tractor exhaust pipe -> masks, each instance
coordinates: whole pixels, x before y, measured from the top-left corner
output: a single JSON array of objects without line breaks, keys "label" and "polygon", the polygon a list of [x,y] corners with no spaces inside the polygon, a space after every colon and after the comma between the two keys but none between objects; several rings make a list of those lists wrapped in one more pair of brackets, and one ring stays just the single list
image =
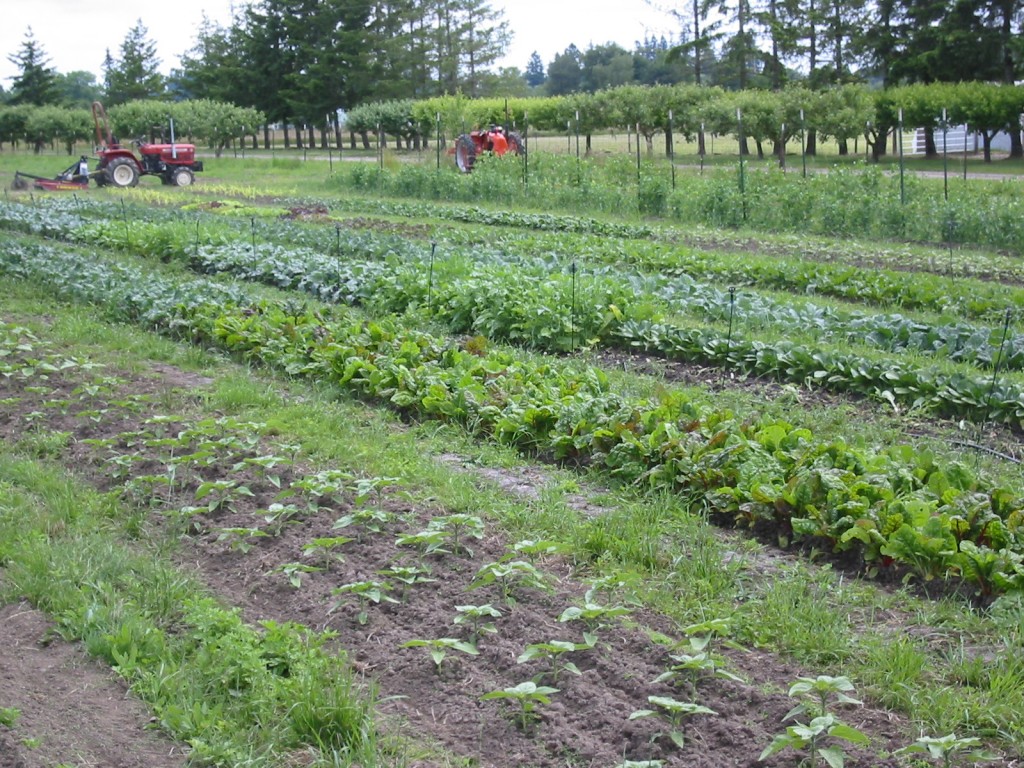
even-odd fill
[{"label": "tractor exhaust pipe", "polygon": [[172,158],[176,160],[177,158],[177,154],[175,141],[174,124],[173,117],[169,117],[170,127],[170,132],[171,146]]}]

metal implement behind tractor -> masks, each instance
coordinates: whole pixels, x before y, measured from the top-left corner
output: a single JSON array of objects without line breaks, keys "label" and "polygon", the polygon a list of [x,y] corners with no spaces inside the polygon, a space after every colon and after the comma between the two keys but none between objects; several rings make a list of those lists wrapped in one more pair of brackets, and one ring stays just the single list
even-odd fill
[{"label": "metal implement behind tractor", "polygon": [[28,187],[27,179],[31,180],[36,188],[47,190],[80,190],[87,187],[90,178],[99,186],[135,187],[141,175],[159,175],[164,184],[184,187],[194,183],[194,173],[203,171],[203,162],[195,160],[195,145],[174,142],[173,122],[171,122],[171,144],[150,144],[140,140],[135,142],[139,152],[138,158],[130,148],[122,146],[112,135],[104,108],[99,102],[93,102],[92,108],[96,137],[96,152],[99,162],[95,171],[89,172],[85,157],[51,180],[17,171],[13,186],[16,190]]},{"label": "metal implement behind tractor", "polygon": [[490,153],[501,156],[509,152],[519,156],[525,155],[526,151],[525,143],[519,134],[501,127],[492,125],[489,130],[480,130],[458,136],[455,143],[453,152],[458,169],[463,173],[470,173],[478,155],[485,153]]}]

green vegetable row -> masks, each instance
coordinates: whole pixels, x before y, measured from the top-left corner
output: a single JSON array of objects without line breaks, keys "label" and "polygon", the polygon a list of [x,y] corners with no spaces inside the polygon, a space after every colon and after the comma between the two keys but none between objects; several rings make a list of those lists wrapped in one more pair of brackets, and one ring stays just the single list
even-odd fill
[{"label": "green vegetable row", "polygon": [[[426,305],[456,333],[471,332],[551,351],[563,351],[588,343],[603,343],[801,384],[808,383],[836,391],[865,395],[901,406],[926,409],[943,416],[1001,423],[1024,430],[1024,390],[995,376],[953,374],[918,367],[917,363],[887,358],[879,359],[786,341],[767,342],[731,337],[713,328],[681,326],[643,317],[658,308],[640,297],[657,294],[664,312],[690,301],[710,301],[714,288],[699,289],[608,269],[574,279],[551,261],[494,259],[470,266],[460,259],[444,260],[428,278],[424,252],[405,252],[401,258],[382,261],[387,251],[370,260],[340,259],[300,250],[262,244],[256,253],[243,242],[196,248],[182,237],[182,227],[131,225],[110,221],[76,227],[63,234],[95,243],[184,259],[203,272],[222,272],[288,289],[304,290],[324,300],[366,304],[388,314]],[[1024,336],[1010,335],[1003,344],[996,331],[968,326],[923,327],[903,318],[889,326],[884,316],[848,321],[862,326],[856,338],[872,337],[897,352],[913,340],[918,347],[953,347],[950,357],[964,356],[1012,367],[1024,365]],[[740,303],[740,316],[752,317],[771,308],[754,300]],[[813,320],[808,314],[793,313],[789,327],[796,332]],[[372,241],[356,238],[361,257],[373,249]],[[730,311],[727,302],[718,309],[719,315]]]},{"label": "green vegetable row", "polygon": [[638,400],[616,393],[598,369],[526,363],[505,352],[484,353],[475,342],[463,346],[401,327],[395,322],[352,322],[340,308],[308,311],[233,295],[205,280],[170,281],[145,270],[109,265],[100,257],[10,240],[0,247],[0,273],[44,285],[56,293],[103,305],[113,317],[144,321],[169,333],[213,345],[283,371],[327,381],[412,416],[457,422],[475,433],[550,459],[585,464],[624,481],[686,495],[724,521],[774,530],[783,542],[807,541],[858,554],[869,570],[901,570],[923,579],[958,578],[983,597],[1024,588],[1024,499],[1005,488],[995,487],[960,464],[939,465],[932,456],[905,445],[876,453],[816,439],[809,430],[769,419],[744,420],[730,412],[701,406],[671,391],[652,401]]}]

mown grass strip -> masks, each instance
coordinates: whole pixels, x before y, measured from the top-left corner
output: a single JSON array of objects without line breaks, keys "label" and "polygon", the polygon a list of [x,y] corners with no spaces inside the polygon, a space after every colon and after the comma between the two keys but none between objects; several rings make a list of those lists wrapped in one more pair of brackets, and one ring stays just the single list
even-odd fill
[{"label": "mown grass strip", "polygon": [[345,657],[331,648],[332,634],[314,632],[298,624],[265,622],[257,627],[246,624],[235,610],[223,607],[198,584],[139,542],[133,547],[124,544],[125,521],[132,517],[114,498],[78,485],[62,473],[4,450],[0,455],[0,562],[4,576],[0,596],[6,601],[24,598],[52,617],[64,638],[82,640],[89,652],[111,665],[152,709],[163,730],[191,746],[191,757],[197,764],[279,766],[295,751],[305,751],[313,766],[372,764],[377,751],[372,692],[357,683]]}]

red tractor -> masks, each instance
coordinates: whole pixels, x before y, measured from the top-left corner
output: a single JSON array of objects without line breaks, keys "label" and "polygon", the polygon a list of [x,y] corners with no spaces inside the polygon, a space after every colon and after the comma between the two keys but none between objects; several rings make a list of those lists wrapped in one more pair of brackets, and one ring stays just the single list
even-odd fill
[{"label": "red tractor", "polygon": [[488,152],[498,156],[511,152],[518,156],[524,156],[526,152],[526,146],[520,134],[492,124],[489,130],[479,130],[457,136],[453,152],[458,169],[463,173],[471,172],[477,156],[482,153]]},{"label": "red tractor", "polygon": [[194,173],[203,171],[203,162],[195,160],[195,145],[174,142],[172,121],[170,144],[149,144],[140,140],[133,143],[138,147],[140,159],[130,149],[122,146],[112,134],[104,108],[99,102],[93,102],[92,107],[99,162],[96,171],[89,172],[86,156],[53,179],[49,179],[19,172],[15,174],[14,189],[22,189],[28,186],[25,179],[32,179],[36,188],[48,190],[79,190],[87,187],[90,178],[100,186],[135,187],[142,175],[159,175],[164,184],[185,187],[194,183]]}]

